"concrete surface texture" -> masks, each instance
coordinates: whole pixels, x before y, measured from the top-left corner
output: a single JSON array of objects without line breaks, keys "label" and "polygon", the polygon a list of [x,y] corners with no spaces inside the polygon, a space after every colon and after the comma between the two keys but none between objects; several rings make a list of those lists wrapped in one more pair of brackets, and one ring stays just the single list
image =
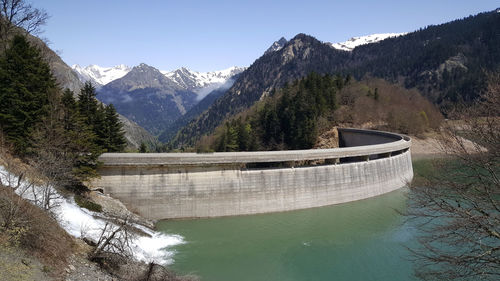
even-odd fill
[{"label": "concrete surface texture", "polygon": [[[120,200],[128,207],[149,219],[212,217],[262,213],[293,210],[342,203],[376,196],[402,187],[413,178],[413,172],[409,148],[411,143],[409,138],[395,134],[364,130],[340,129],[340,135],[344,148],[291,151],[256,152],[198,154],[190,153],[141,154],[103,154],[100,159],[104,163],[99,172],[102,178],[92,181],[93,186]],[[306,160],[332,160],[339,161],[327,162],[336,164],[309,165]],[[261,163],[273,163],[265,168],[254,168]]]}]

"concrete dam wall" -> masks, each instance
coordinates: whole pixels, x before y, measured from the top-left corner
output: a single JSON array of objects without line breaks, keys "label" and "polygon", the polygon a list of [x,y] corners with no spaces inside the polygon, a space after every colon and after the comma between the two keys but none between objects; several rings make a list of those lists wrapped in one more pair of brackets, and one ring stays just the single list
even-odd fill
[{"label": "concrete dam wall", "polygon": [[122,201],[128,207],[151,219],[213,217],[285,211],[329,205],[363,199],[389,192],[404,186],[414,177],[409,149],[411,142],[408,137],[385,132],[351,129],[339,129],[341,148],[306,150],[199,154],[193,153],[153,153],[149,154],[129,153],[106,153],[99,158],[103,164],[99,171],[101,178],[91,182],[94,187],[103,189],[105,193]]}]

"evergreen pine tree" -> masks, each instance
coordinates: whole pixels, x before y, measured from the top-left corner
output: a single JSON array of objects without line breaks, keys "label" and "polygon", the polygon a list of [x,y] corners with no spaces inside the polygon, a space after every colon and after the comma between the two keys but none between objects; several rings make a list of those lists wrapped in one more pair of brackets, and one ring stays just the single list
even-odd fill
[{"label": "evergreen pine tree", "polygon": [[147,147],[145,143],[143,142],[141,142],[139,149],[139,153],[147,153]]},{"label": "evergreen pine tree", "polygon": [[50,92],[57,89],[55,81],[48,65],[42,58],[38,49],[30,45],[25,37],[21,36],[15,36],[10,47],[3,55],[0,59],[0,128],[8,141],[13,144],[14,148],[17,153],[24,154],[28,152],[30,143],[29,138],[31,137],[35,127],[47,113],[48,109],[48,96]]},{"label": "evergreen pine tree", "polygon": [[66,89],[63,94],[61,98],[61,102],[63,106],[63,123],[65,130],[70,130],[74,128],[75,124],[75,118],[78,114],[79,117],[78,111],[77,104],[72,91],[68,89]]},{"label": "evergreen pine tree", "polygon": [[116,111],[113,105],[105,106],[97,101],[95,87],[88,81],[84,86],[79,95],[77,104],[79,113],[82,117],[84,121],[92,130],[95,136],[94,142],[105,152],[120,152],[124,150],[126,143],[123,130]]},{"label": "evergreen pine tree", "polygon": [[96,99],[96,93],[95,88],[90,82],[86,82],[80,92],[78,96],[78,102],[77,102],[79,114],[84,118],[86,124],[90,126],[94,126],[98,108],[98,102]]},{"label": "evergreen pine tree", "polygon": [[96,137],[95,142],[104,152],[108,152],[109,144],[108,130],[107,127],[105,107],[102,103],[98,103],[97,108],[94,114],[91,119],[91,126]]},{"label": "evergreen pine tree", "polygon": [[215,148],[216,151],[221,152],[226,151],[227,143],[227,139],[228,139],[227,135],[227,131],[224,127],[224,129],[217,139],[216,141]]},{"label": "evergreen pine tree", "polygon": [[97,158],[102,151],[102,149],[95,144],[96,137],[91,127],[86,122],[86,118],[80,115],[78,108],[78,105],[74,98],[73,92],[66,90],[62,96],[61,101],[63,106],[62,121],[66,136],[71,140],[70,146],[68,149],[73,155],[74,159],[73,170],[73,175],[75,179],[83,181],[90,177],[96,176]]},{"label": "evergreen pine tree", "polygon": [[241,117],[239,117],[234,124],[237,135],[238,151],[248,151],[250,138],[251,129],[250,125],[242,121]]},{"label": "evergreen pine tree", "polygon": [[122,129],[122,125],[118,117],[118,114],[112,104],[105,107],[105,117],[106,131],[107,141],[105,149],[109,152],[122,152],[124,149],[126,144],[126,140],[124,136],[124,132]]}]

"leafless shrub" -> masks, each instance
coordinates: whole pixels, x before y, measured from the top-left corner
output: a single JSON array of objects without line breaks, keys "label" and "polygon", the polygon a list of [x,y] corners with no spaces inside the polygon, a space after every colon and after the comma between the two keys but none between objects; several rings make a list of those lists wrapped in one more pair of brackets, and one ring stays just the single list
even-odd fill
[{"label": "leafless shrub", "polygon": [[[455,113],[453,117],[459,117],[460,121],[450,123],[444,130],[441,144],[445,153],[453,157],[448,160],[434,163],[437,172],[427,177],[425,182],[411,186],[410,207],[407,215],[415,221],[418,227],[419,247],[410,249],[415,256],[417,276],[427,280],[498,280],[500,276],[500,145],[500,75],[491,77],[489,91],[478,104]],[[474,146],[466,138],[475,141]]]},{"label": "leafless shrub", "polygon": [[7,187],[1,186],[0,189],[0,232],[8,232],[12,234],[12,235],[16,232],[20,231],[24,232],[29,225],[29,221],[25,215],[27,211],[27,205],[23,203],[24,200],[19,196],[11,189]]},{"label": "leafless shrub", "polygon": [[[71,171],[71,165],[65,161],[55,153],[49,150],[42,150],[37,155],[32,157],[29,161],[32,167],[39,172],[37,178],[31,178],[27,181],[31,183],[31,192],[26,197],[36,205],[45,210],[49,211],[58,206],[62,198],[60,194],[55,188],[63,186],[68,182],[68,175]],[[38,184],[33,184],[35,182]]]},{"label": "leafless shrub", "polygon": [[[129,281],[161,281],[193,281],[199,279],[193,276],[179,276],[163,266],[153,262],[146,264],[140,261],[134,260],[133,253],[132,244],[137,234],[128,217],[123,218],[113,218],[100,229],[98,237],[96,241],[85,238],[83,239],[94,248],[89,254],[89,260],[96,262],[104,269],[120,280]],[[86,237],[90,229],[87,229],[81,236]]]},{"label": "leafless shrub", "polygon": [[419,135],[430,130],[437,130],[443,119],[437,108],[428,101],[415,90],[407,90],[400,86],[394,85],[380,79],[374,79],[370,79],[350,84],[339,93],[340,108],[335,113],[335,120],[340,123],[358,127],[366,127],[367,123],[372,128],[382,129],[415,135]]},{"label": "leafless shrub", "polygon": [[105,268],[116,268],[120,264],[131,258],[133,253],[131,246],[131,242],[134,237],[130,230],[127,217],[124,219],[117,219],[115,223],[106,222],[103,228],[101,229],[93,250],[89,255],[89,259],[98,263]]},{"label": "leafless shrub", "polygon": [[22,196],[27,190],[31,189],[31,186],[24,181],[27,173],[26,169],[22,167],[22,163],[18,160],[10,156],[5,150],[0,153],[0,164],[5,168],[2,170],[0,170],[0,185],[12,188],[15,191]]}]

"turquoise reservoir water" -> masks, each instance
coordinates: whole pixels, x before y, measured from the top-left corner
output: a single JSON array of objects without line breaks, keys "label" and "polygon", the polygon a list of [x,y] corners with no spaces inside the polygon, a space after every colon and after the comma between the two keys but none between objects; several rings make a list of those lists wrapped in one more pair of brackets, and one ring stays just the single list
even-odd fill
[{"label": "turquoise reservoir water", "polygon": [[339,205],[297,211],[269,214],[209,219],[159,222],[157,227],[164,232],[181,234],[188,243],[175,247],[174,263],[169,268],[183,274],[195,274],[205,281],[237,281],[292,280],[414,280],[409,254],[405,247],[415,242],[412,229],[394,209],[404,209],[406,205],[405,190],[399,190],[378,197]]}]

